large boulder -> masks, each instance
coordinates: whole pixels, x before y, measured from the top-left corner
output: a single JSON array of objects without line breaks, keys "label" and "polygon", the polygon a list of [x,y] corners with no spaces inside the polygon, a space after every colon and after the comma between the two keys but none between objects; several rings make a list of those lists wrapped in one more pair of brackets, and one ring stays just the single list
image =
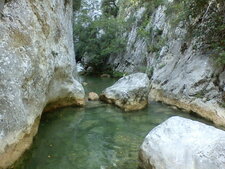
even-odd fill
[{"label": "large boulder", "polygon": [[179,117],[172,117],[163,123],[152,130],[146,137],[141,147],[139,156],[140,162],[140,167],[146,169],[225,169],[225,132],[214,127],[206,125],[202,123]]},{"label": "large boulder", "polygon": [[138,110],[143,108],[147,105],[148,101],[149,85],[150,83],[147,74],[143,73],[136,73],[124,77],[120,79],[112,86],[104,90],[102,94],[100,95],[100,99],[109,103],[110,103],[114,104],[123,109],[126,111]]},{"label": "large boulder", "polygon": [[48,111],[58,107],[73,105],[84,105],[84,91],[82,86],[76,79],[76,65],[73,44],[72,15],[73,17],[72,6],[72,0],[62,1],[44,0],[46,1],[32,0],[20,0],[18,1],[7,1],[4,5],[3,15],[0,19],[0,169],[10,166],[28,148],[32,142],[33,137],[37,132],[39,120],[43,110]]}]

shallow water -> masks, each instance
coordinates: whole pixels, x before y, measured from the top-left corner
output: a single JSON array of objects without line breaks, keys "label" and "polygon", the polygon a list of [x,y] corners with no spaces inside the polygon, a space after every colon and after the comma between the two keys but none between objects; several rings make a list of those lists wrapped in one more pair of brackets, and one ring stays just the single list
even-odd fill
[{"label": "shallow water", "polygon": [[[177,115],[201,121],[204,121],[197,117],[192,116],[179,110],[175,110],[168,106],[160,103],[153,102],[144,110],[128,113],[123,112],[119,108],[99,102],[89,102],[85,108],[78,108],[70,107],[62,109],[49,113],[43,115],[37,136],[35,137],[33,146],[16,165],[14,168],[19,169],[137,169],[138,163],[138,150],[145,137],[150,130],[170,117]],[[89,84],[85,87],[87,92],[94,91],[99,93],[106,87],[115,82],[115,79],[89,77],[88,79],[82,79]]]}]

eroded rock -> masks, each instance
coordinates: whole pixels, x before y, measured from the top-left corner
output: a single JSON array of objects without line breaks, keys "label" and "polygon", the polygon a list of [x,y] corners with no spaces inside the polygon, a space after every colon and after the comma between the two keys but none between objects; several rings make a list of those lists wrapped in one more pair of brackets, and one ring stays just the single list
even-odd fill
[{"label": "eroded rock", "polygon": [[126,111],[138,110],[143,108],[147,105],[149,89],[149,79],[147,75],[148,74],[140,73],[136,73],[124,77],[120,79],[112,86],[104,90],[102,94],[100,95],[100,99],[106,102],[114,104],[123,109]]},{"label": "eroded rock", "polygon": [[202,123],[179,117],[172,117],[163,123],[152,130],[146,137],[141,147],[139,155],[140,163],[141,168],[146,169],[208,169],[224,169],[225,165],[225,132],[214,127],[206,125]]},{"label": "eroded rock", "polygon": [[76,79],[76,69],[73,45],[72,24],[72,0],[65,1],[36,1],[22,0],[20,1],[7,1],[3,9],[4,19],[0,19],[0,99],[0,168],[5,168],[9,166],[30,146],[33,137],[36,133],[38,127],[37,122],[45,107],[48,110],[62,106],[75,105],[84,105],[84,89]]},{"label": "eroded rock", "polygon": [[[176,15],[168,18],[167,8],[169,10],[171,3],[177,3],[174,1],[170,0],[168,4],[160,5],[154,10],[151,16],[148,16],[149,20],[142,21],[145,15],[149,13],[144,12],[143,7],[136,8],[133,6],[125,6],[123,10],[119,10],[126,19],[130,17],[134,18],[131,28],[125,34],[127,37],[126,51],[116,56],[110,57],[108,64],[112,66],[114,71],[126,73],[131,73],[139,71],[145,71],[151,78],[151,91],[150,95],[151,100],[159,101],[176,106],[182,109],[195,112],[201,116],[212,121],[216,124],[225,126],[225,111],[224,107],[225,99],[225,72],[223,66],[215,66],[215,58],[213,57],[211,52],[206,52],[207,44],[203,41],[200,40],[203,36],[189,36],[189,25],[200,26],[198,29],[200,30],[201,25],[207,25],[207,23],[198,24],[198,18],[192,18],[191,24],[186,20],[181,21],[174,28],[172,25],[173,20]],[[152,31],[151,35],[144,37],[139,34],[139,28],[144,29],[137,23],[146,23],[145,31]],[[220,2],[214,1],[210,1],[213,11],[218,11],[218,9]],[[143,10],[143,17],[135,17],[138,12]],[[203,35],[207,40],[208,33],[203,30]],[[218,15],[213,12],[208,12],[209,16]],[[163,42],[160,46],[156,45],[159,41]],[[152,51],[151,47],[157,47],[158,49]],[[203,20],[207,22],[212,19],[208,18],[208,19]],[[186,42],[187,36],[190,41]]]}]

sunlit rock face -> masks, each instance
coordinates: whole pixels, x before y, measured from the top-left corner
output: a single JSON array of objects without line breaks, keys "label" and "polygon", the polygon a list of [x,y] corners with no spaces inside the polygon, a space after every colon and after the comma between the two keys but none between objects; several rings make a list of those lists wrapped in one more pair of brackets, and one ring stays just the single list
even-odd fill
[{"label": "sunlit rock face", "polygon": [[[224,110],[225,95],[224,67],[216,65],[215,58],[210,51],[206,52],[203,43],[200,42],[201,37],[197,37],[192,34],[186,39],[189,30],[187,22],[186,20],[181,21],[175,26],[171,24],[177,15],[174,16],[168,15],[167,10],[168,6],[174,2],[170,0],[166,3],[157,7],[152,11],[152,15],[146,18],[146,11],[149,10],[147,6],[143,4],[138,7],[129,6],[120,8],[119,15],[123,17],[127,20],[131,17],[133,21],[130,30],[124,33],[127,39],[126,51],[117,56],[118,57],[112,56],[107,63],[112,66],[115,71],[132,73],[141,71],[146,73],[150,76],[151,86],[150,98],[157,101],[161,101],[187,110],[196,112],[200,115],[212,121],[216,124],[225,126],[225,108]],[[220,6],[214,1],[208,3],[210,4],[214,4],[214,10],[209,10],[206,17],[211,17],[211,12],[213,15],[213,11],[218,11]],[[194,25],[199,18],[192,18],[189,24]],[[147,32],[151,32],[149,34],[142,36]],[[143,22],[145,26],[143,28]],[[205,23],[201,23],[203,26]],[[203,35],[207,37],[207,34]]]},{"label": "sunlit rock face", "polygon": [[114,104],[123,109],[126,111],[140,110],[146,106],[148,101],[149,83],[149,79],[147,75],[148,74],[140,73],[137,73],[126,76],[118,80],[115,84],[110,87],[106,88],[103,92],[100,97],[101,100]]},{"label": "sunlit rock face", "polygon": [[3,12],[3,16],[0,20],[0,112],[0,168],[5,168],[11,165],[31,143],[32,139],[36,132],[41,114],[46,106],[46,111],[58,107],[70,105],[84,105],[84,90],[80,83],[76,81],[76,71],[75,58],[73,45],[72,26],[72,0],[65,1],[59,0],[50,1],[28,0],[21,0],[19,1],[10,1],[5,4]]},{"label": "sunlit rock face", "polygon": [[126,9],[120,9],[120,13],[125,11],[126,15],[124,16],[126,21],[127,20],[131,19],[129,18],[134,18],[134,23],[132,24],[130,32],[125,32],[124,35],[126,37],[127,41],[125,52],[117,56],[118,57],[113,56],[109,59],[108,64],[112,65],[114,67],[115,71],[131,73],[140,71],[141,69],[146,67],[147,63],[148,53],[147,44],[145,39],[139,37],[138,34],[139,29],[138,24],[142,18],[147,9],[144,7],[138,8],[134,13],[132,7],[130,7]]},{"label": "sunlit rock face", "polygon": [[225,165],[225,132],[214,127],[209,126],[199,122],[179,117],[172,117],[163,123],[152,130],[146,137],[140,149],[139,159],[141,168],[146,169],[208,169],[223,169]]}]

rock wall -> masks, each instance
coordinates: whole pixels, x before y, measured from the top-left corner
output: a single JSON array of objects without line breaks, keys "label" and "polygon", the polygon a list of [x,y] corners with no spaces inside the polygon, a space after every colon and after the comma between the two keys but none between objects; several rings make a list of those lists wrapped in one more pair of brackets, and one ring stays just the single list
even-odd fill
[{"label": "rock wall", "polygon": [[0,19],[0,111],[0,168],[5,168],[13,164],[18,157],[30,146],[33,136],[36,134],[40,117],[44,109],[47,111],[54,108],[71,105],[84,105],[84,91],[82,86],[75,79],[76,75],[75,54],[74,55],[72,28],[72,0],[48,0],[44,1],[36,0],[12,0],[7,2],[4,6],[3,15]]},{"label": "rock wall", "polygon": [[144,4],[135,7],[131,5],[120,8],[120,17],[123,17],[128,20],[129,18],[133,17],[133,21],[131,31],[124,33],[128,40],[127,44],[126,51],[120,55],[109,59],[109,63],[115,71],[132,73],[133,72],[143,71],[149,74],[151,78],[151,86],[150,98],[158,101],[162,101],[168,104],[175,105],[189,111],[193,111],[206,118],[212,121],[216,124],[225,126],[225,111],[224,107],[225,85],[225,67],[216,65],[215,62],[215,58],[211,52],[204,49],[204,40],[202,43],[201,38],[189,33],[189,25],[200,25],[202,36],[207,37],[208,33],[206,27],[206,22],[210,20],[215,12],[221,10],[221,5],[215,1],[210,1],[206,7],[204,12],[205,22],[200,20],[202,15],[192,19],[188,23],[186,20],[180,21],[175,27],[171,23],[178,16],[168,16],[166,11],[168,7],[173,1],[169,0],[165,5],[160,5],[153,10],[151,16],[146,19],[146,12],[150,9]]}]

